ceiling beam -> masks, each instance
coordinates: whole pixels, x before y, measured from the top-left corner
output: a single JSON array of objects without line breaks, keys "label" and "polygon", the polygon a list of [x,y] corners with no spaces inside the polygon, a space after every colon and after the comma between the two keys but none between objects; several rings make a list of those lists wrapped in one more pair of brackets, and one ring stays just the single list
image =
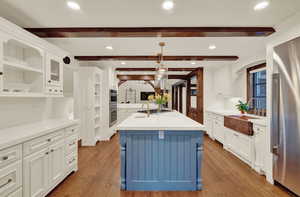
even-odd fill
[{"label": "ceiling beam", "polygon": [[24,28],[28,31],[38,36],[43,38],[82,37],[126,37],[243,37],[248,36],[253,37],[261,37],[268,36],[275,32],[275,29],[271,27],[62,27],[60,28]]},{"label": "ceiling beam", "polygon": [[[148,81],[155,80],[155,75],[117,75],[117,77],[120,81],[137,80],[141,80]],[[168,79],[186,79],[186,75],[168,75]]]},{"label": "ceiling beam", "polygon": [[[126,71],[131,72],[146,71],[156,71],[156,68],[116,68],[116,71]],[[195,70],[197,68],[168,68],[168,71],[186,72],[186,71],[190,72]]]},{"label": "ceiling beam", "polygon": [[[76,59],[80,61],[157,61],[158,57],[159,56],[75,56],[75,60]],[[166,61],[234,61],[238,60],[239,56],[163,56],[163,60]]]}]

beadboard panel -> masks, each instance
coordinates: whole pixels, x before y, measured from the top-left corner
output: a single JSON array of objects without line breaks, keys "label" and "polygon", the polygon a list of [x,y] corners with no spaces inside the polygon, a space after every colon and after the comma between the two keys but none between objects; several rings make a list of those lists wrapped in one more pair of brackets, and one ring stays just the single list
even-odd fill
[{"label": "beadboard panel", "polygon": [[[123,172],[123,180],[121,180],[123,189],[130,190],[193,190],[202,189],[202,184],[201,173],[201,164],[202,154],[197,154],[197,147],[201,147],[200,151],[202,151],[202,132],[196,131],[164,131],[163,134],[158,131],[134,131],[130,132],[121,131],[121,146],[122,168],[124,167]],[[123,162],[125,158],[126,162]]]}]

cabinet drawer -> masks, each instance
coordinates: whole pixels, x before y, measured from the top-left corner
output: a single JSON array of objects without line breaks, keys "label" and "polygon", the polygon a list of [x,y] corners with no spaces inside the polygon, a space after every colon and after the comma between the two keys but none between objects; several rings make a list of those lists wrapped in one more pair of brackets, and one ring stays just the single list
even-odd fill
[{"label": "cabinet drawer", "polygon": [[254,133],[266,132],[265,131],[265,127],[257,125],[256,126],[254,123],[253,128]]},{"label": "cabinet drawer", "polygon": [[78,140],[78,136],[76,135],[75,135],[68,137],[66,140],[66,152],[65,150],[66,155],[67,155],[73,152],[77,152],[78,145],[77,144]]},{"label": "cabinet drawer", "polygon": [[74,153],[66,157],[66,166],[67,172],[69,172],[73,170],[72,168],[77,165],[77,159],[78,159],[77,157],[77,153]]},{"label": "cabinet drawer", "polygon": [[61,130],[56,132],[55,132],[51,134],[34,139],[28,142],[24,143],[24,155],[26,156],[35,152],[39,151],[44,148],[48,146],[54,142],[56,142],[64,138],[64,134],[63,130]]},{"label": "cabinet drawer", "polygon": [[18,188],[22,186],[22,162],[20,161],[18,161],[0,170],[0,192],[1,196],[6,196],[10,193],[14,191]]},{"label": "cabinet drawer", "polygon": [[79,128],[77,124],[76,126],[69,127],[65,129],[66,133],[66,136],[70,136],[78,133]]},{"label": "cabinet drawer", "polygon": [[22,157],[22,145],[18,145],[16,146],[2,150],[0,152],[0,168],[2,168],[16,161],[21,159]]},{"label": "cabinet drawer", "polygon": [[7,196],[8,197],[22,197],[23,196],[22,191],[23,193],[22,188],[20,188],[16,191],[15,191]]}]

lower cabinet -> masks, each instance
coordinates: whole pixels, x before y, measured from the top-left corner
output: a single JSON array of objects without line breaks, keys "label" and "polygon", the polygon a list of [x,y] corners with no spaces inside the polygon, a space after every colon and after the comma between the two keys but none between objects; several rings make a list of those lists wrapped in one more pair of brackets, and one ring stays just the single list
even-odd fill
[{"label": "lower cabinet", "polygon": [[265,134],[266,130],[265,126],[257,125],[259,124],[254,124],[253,127],[254,135],[250,136],[240,133],[228,128],[224,127],[224,116],[220,115],[210,112],[206,112],[205,127],[206,125],[207,133],[211,139],[216,140],[223,144],[224,149],[228,150],[230,152],[249,165],[259,173],[264,175],[265,171],[265,163],[264,158],[267,149],[266,144],[266,136]]},{"label": "lower cabinet", "polygon": [[23,186],[24,192],[24,197],[39,197],[43,196],[46,192],[48,187],[49,181],[48,177],[49,169],[49,152],[48,148],[47,148],[28,156],[24,159],[24,178],[23,176],[24,182],[24,188]]},{"label": "lower cabinet", "polygon": [[[60,130],[44,136],[39,137],[15,146],[0,151],[0,197],[44,197],[70,173],[73,171],[77,171],[78,167],[78,156],[77,149],[78,134],[74,128],[78,126],[74,126]],[[71,127],[74,132],[69,132]],[[24,156],[21,155],[23,151]]]},{"label": "lower cabinet", "polygon": [[50,188],[54,186],[61,181],[65,173],[65,153],[64,155],[65,150],[65,146],[64,141],[59,142],[49,147],[49,184]]},{"label": "lower cabinet", "polygon": [[22,197],[23,196],[23,192],[22,188],[19,188],[18,190],[8,195],[7,197]]}]

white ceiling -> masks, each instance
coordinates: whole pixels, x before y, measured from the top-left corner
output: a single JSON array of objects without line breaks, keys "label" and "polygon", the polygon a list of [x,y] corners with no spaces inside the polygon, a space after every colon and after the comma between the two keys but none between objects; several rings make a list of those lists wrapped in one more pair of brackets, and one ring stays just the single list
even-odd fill
[{"label": "white ceiling", "polygon": [[73,0],[79,3],[81,7],[81,11],[76,11],[69,9],[66,5],[66,0],[1,0],[0,5],[0,11],[1,15],[24,27],[84,27],[98,26],[115,27],[124,27],[128,26],[133,27],[162,26],[273,26],[300,10],[300,0],[271,0],[271,4],[267,9],[257,12],[253,10],[254,5],[260,0],[174,0],[175,4],[175,9],[171,12],[167,12],[161,9],[162,0]]},{"label": "white ceiling", "polygon": [[[161,9],[161,4],[164,0],[73,0],[78,2],[81,7],[81,11],[76,11],[69,9],[66,5],[67,0],[0,0],[0,16],[1,16],[23,27],[141,27],[160,26],[164,27],[179,26],[269,26],[273,27],[279,24],[289,17],[300,11],[300,0],[271,0],[270,6],[264,10],[254,12],[253,7],[260,0],[174,0],[175,4],[175,9],[171,12],[166,12]],[[256,54],[261,54],[265,53],[265,38],[249,37],[234,37],[232,38],[55,38],[47,40],[75,55],[156,55],[159,51],[158,43],[161,41],[166,41],[165,55],[235,55],[239,56],[241,61]],[[179,62],[167,62],[167,67],[192,67],[207,66],[211,67],[229,65],[234,62],[198,62],[192,66],[191,62],[181,61]],[[97,64],[104,66],[123,67],[154,67],[155,62],[143,61],[136,61],[126,62],[125,66],[116,61],[104,61]],[[215,44],[218,48],[214,50],[208,50],[209,44]],[[104,48],[109,44],[115,49],[111,51]]]}]

